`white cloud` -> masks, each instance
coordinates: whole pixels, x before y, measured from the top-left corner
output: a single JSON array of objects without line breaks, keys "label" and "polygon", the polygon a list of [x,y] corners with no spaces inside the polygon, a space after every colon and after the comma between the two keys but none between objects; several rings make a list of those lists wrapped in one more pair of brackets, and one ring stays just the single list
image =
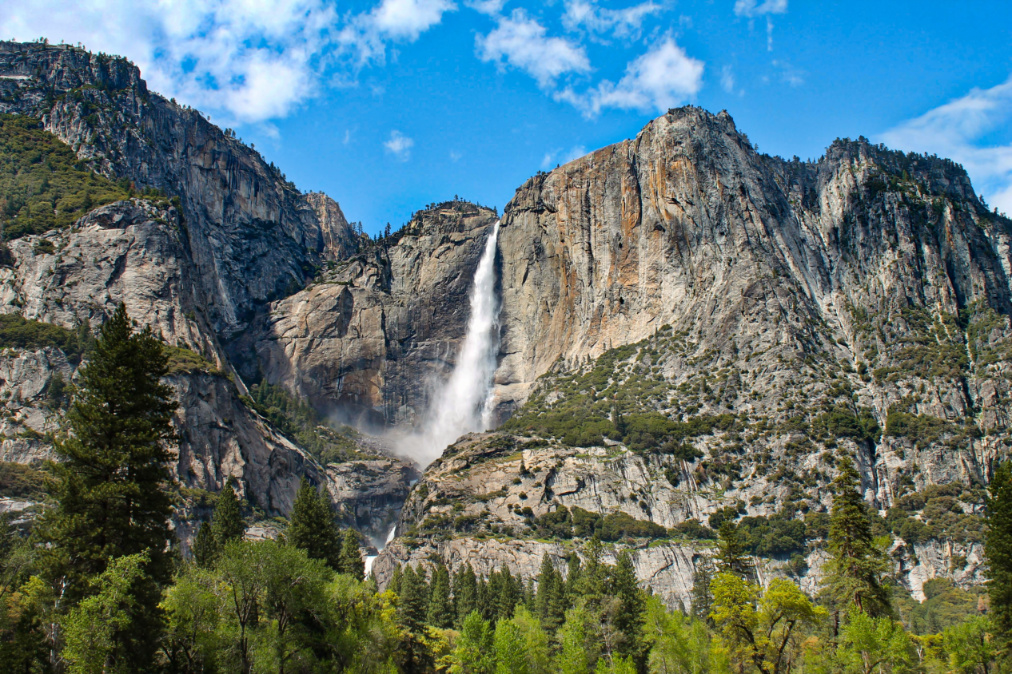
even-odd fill
[{"label": "white cloud", "polygon": [[756,0],[737,0],[734,7],[734,13],[738,16],[753,17],[770,14],[782,14],[787,12],[788,0],[765,0],[761,3]]},{"label": "white cloud", "polygon": [[576,30],[582,27],[592,33],[603,34],[611,33],[620,38],[634,38],[639,35],[644,19],[665,9],[662,5],[648,1],[631,7],[620,9],[610,9],[599,7],[594,0],[566,0],[563,24],[567,30]]},{"label": "white cloud", "polygon": [[441,22],[444,14],[458,9],[452,0],[384,0],[371,11],[352,16],[336,38],[344,48],[357,53],[359,63],[363,65],[371,61],[384,62],[386,54],[386,41],[391,40],[414,42],[424,32]]},{"label": "white cloud", "polygon": [[441,22],[443,14],[457,8],[451,0],[384,0],[372,13],[372,19],[377,30],[395,39],[417,40],[420,34]]},{"label": "white cloud", "polygon": [[588,153],[586,147],[582,145],[578,145],[565,152],[560,148],[556,148],[544,154],[542,161],[540,166],[542,170],[552,170],[557,165],[562,165],[584,156]]},{"label": "white cloud", "polygon": [[672,107],[676,107],[697,94],[701,87],[704,63],[687,55],[683,49],[676,44],[673,38],[667,37],[647,52],[629,64],[622,79],[616,84],[606,80],[585,96],[579,96],[568,88],[557,95],[558,100],[565,100],[583,108],[586,114],[594,115],[604,108],[633,109],[645,112],[652,111],[663,112]]},{"label": "white cloud", "polygon": [[1009,127],[1012,122],[1012,76],[1005,82],[988,89],[974,89],[966,95],[929,111],[882,134],[876,139],[889,146],[907,151],[928,152],[952,159],[962,164],[973,180],[976,188],[991,204],[1006,213],[1012,214],[1012,144],[1000,145],[987,145],[985,139],[989,133]]},{"label": "white cloud", "polygon": [[286,115],[293,108],[316,93],[321,68],[320,61],[330,42],[330,32],[338,17],[332,3],[327,0],[160,0],[139,3],[131,0],[96,0],[72,4],[55,0],[7,0],[0,12],[0,35],[26,40],[45,35],[51,39],[85,44],[89,49],[126,56],[136,63],[154,90],[200,108],[214,110],[239,122],[257,122]]},{"label": "white cloud", "polygon": [[470,8],[487,15],[494,15],[499,13],[503,8],[507,0],[465,0],[465,5]]},{"label": "white cloud", "polygon": [[389,139],[383,144],[387,152],[391,154],[399,161],[405,162],[410,159],[411,149],[414,145],[414,140],[406,136],[397,130],[392,130]]},{"label": "white cloud", "polygon": [[559,76],[569,73],[582,73],[590,70],[590,64],[583,47],[560,37],[547,37],[545,27],[529,16],[521,9],[516,9],[509,18],[499,18],[497,27],[487,35],[476,37],[477,54],[481,60],[502,65],[504,61],[510,65],[526,72],[536,79],[540,86],[548,88],[553,85]]}]

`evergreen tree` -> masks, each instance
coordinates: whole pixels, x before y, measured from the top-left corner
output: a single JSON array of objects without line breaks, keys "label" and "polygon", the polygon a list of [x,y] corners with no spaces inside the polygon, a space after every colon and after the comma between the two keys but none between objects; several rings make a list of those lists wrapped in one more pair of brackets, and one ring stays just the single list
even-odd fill
[{"label": "evergreen tree", "polygon": [[627,550],[623,550],[619,555],[611,576],[611,594],[618,600],[616,608],[612,616],[612,625],[622,638],[617,645],[616,651],[638,663],[643,663],[646,655],[643,642],[644,615],[646,604],[644,593],[640,590],[631,557]]},{"label": "evergreen tree", "polygon": [[216,559],[218,550],[214,538],[211,525],[207,522],[202,522],[194,541],[192,552],[194,560],[200,568],[210,568]]},{"label": "evergreen tree", "polygon": [[985,536],[985,546],[987,586],[990,600],[990,613],[991,621],[1000,639],[1004,642],[1012,641],[1012,461],[1007,460],[999,465],[994,473],[989,486],[989,493],[986,503],[986,516],[987,528]]},{"label": "evergreen tree", "polygon": [[340,553],[340,572],[352,576],[358,580],[363,580],[365,575],[365,563],[362,557],[359,542],[359,538],[355,531],[351,529],[347,529],[344,534],[343,543]]},{"label": "evergreen tree", "polygon": [[287,532],[287,539],[290,544],[305,551],[310,558],[322,560],[335,571],[343,572],[340,533],[334,521],[329,496],[325,488],[317,490],[303,477],[294,502]]},{"label": "evergreen tree", "polygon": [[493,633],[488,622],[483,619],[478,611],[471,611],[461,622],[461,633],[452,657],[454,663],[451,671],[457,674],[492,674],[495,668],[495,663],[493,647]]},{"label": "evergreen tree", "polygon": [[469,562],[464,567],[460,568],[454,578],[453,587],[453,596],[456,609],[456,626],[461,629],[465,620],[470,614],[478,609],[478,580]]},{"label": "evergreen tree", "polygon": [[420,635],[424,633],[424,628],[427,615],[428,599],[428,586],[423,569],[414,570],[410,565],[404,569],[400,582],[400,601],[397,612],[398,622],[411,634]]},{"label": "evergreen tree", "polygon": [[215,510],[212,516],[211,530],[214,540],[216,555],[230,542],[242,540],[246,529],[241,513],[239,500],[234,490],[234,478],[229,476],[224,487],[218,495]]},{"label": "evergreen tree", "polygon": [[712,580],[712,573],[709,559],[702,559],[695,567],[693,575],[693,585],[691,597],[691,615],[700,620],[707,620],[711,609],[712,601],[712,594],[710,588],[710,584]]},{"label": "evergreen tree", "polygon": [[839,474],[833,482],[834,499],[831,513],[827,548],[831,556],[825,567],[823,586],[826,596],[838,607],[853,606],[872,617],[887,616],[891,610],[888,592],[882,584],[882,578],[888,568],[888,561],[884,554],[875,544],[865,502],[859,491],[860,477],[851,459],[847,456],[840,461]]},{"label": "evergreen tree", "polygon": [[386,588],[386,590],[399,596],[401,593],[401,587],[403,576],[403,571],[400,565],[396,564],[390,580]]},{"label": "evergreen tree", "polygon": [[724,520],[721,524],[718,531],[718,551],[716,559],[718,571],[731,573],[745,580],[754,580],[754,566],[745,549],[744,544],[735,524],[728,520]]},{"label": "evergreen tree", "polygon": [[427,622],[430,626],[446,629],[453,627],[455,612],[451,597],[450,576],[445,565],[440,560],[434,567],[430,589],[427,614]]},{"label": "evergreen tree", "polygon": [[565,609],[564,582],[561,576],[554,566],[549,556],[546,552],[543,557],[537,583],[535,603],[536,614],[545,630],[554,635],[564,620]]},{"label": "evergreen tree", "polygon": [[175,405],[172,389],[159,381],[167,372],[167,359],[163,346],[147,328],[135,333],[122,303],[102,328],[88,362],[78,371],[78,389],[66,416],[66,433],[54,443],[54,450],[63,461],[54,467],[60,478],[55,507],[44,514],[37,533],[47,545],[43,550],[43,574],[59,591],[63,608],[72,607],[85,598],[102,590],[98,578],[110,568],[111,559],[128,557],[138,560],[138,571],[125,589],[131,596],[121,604],[129,629],[111,631],[111,648],[121,666],[138,672],[150,668],[162,625],[158,605],[162,587],[171,580],[174,563],[172,548],[174,536],[169,526],[172,504],[169,441],[175,437],[170,424]]},{"label": "evergreen tree", "polygon": [[90,360],[78,371],[78,391],[66,415],[67,431],[53,446],[62,461],[55,467],[61,479],[55,507],[44,515],[39,534],[50,544],[46,570],[52,580],[62,579],[64,598],[73,603],[88,594],[89,581],[105,571],[111,559],[150,551],[143,572],[157,584],[169,582],[173,570],[169,543],[174,539],[169,526],[172,502],[168,487],[173,483],[167,444],[174,436],[169,422],[176,407],[171,389],[159,381],[167,371],[167,359],[162,345],[147,328],[135,334],[122,303],[102,328]]}]

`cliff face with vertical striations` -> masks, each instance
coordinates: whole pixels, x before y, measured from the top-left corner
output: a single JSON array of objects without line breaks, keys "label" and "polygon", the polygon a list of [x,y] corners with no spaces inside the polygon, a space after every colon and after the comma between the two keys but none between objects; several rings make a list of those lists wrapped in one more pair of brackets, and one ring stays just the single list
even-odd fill
[{"label": "cliff face with vertical striations", "polygon": [[[505,426],[491,438],[462,441],[431,467],[402,510],[400,541],[376,561],[377,573],[388,573],[394,561],[422,562],[434,550],[454,560],[496,560],[529,577],[543,552],[579,551],[581,537],[619,527],[612,543],[633,548],[638,574],[673,603],[686,602],[693,566],[709,554],[710,528],[729,516],[755,537],[750,548],[766,573],[793,574],[809,589],[817,582],[837,456],[848,452],[859,464],[866,496],[876,509],[875,530],[891,536],[895,575],[918,597],[924,580],[944,576],[966,586],[981,582],[981,492],[997,459],[1008,454],[1012,287],[1011,222],[983,208],[962,168],[946,160],[896,152],[863,141],[837,141],[817,163],[788,162],[758,154],[727,116],[684,107],[649,123],[634,139],[602,149],[525,183],[505,210],[501,232],[502,342],[495,392]],[[655,555],[692,562],[667,564],[659,575]]]}]

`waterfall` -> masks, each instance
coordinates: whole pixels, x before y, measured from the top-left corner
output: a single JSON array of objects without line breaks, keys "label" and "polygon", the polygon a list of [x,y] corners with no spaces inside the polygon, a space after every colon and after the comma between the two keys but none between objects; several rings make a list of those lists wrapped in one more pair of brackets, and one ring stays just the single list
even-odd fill
[{"label": "waterfall", "polygon": [[426,466],[440,456],[443,450],[465,433],[484,430],[491,426],[493,409],[491,391],[492,378],[496,367],[499,344],[499,302],[496,292],[495,258],[500,224],[497,220],[486,243],[474,277],[470,298],[470,313],[465,338],[453,370],[448,379],[439,386],[430,400],[430,406],[418,432],[402,438],[398,444],[402,452]]}]

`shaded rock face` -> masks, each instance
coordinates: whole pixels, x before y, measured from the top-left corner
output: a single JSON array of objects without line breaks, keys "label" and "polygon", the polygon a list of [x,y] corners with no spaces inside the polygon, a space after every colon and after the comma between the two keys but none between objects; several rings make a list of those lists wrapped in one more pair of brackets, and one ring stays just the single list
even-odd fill
[{"label": "shaded rock face", "polygon": [[493,211],[464,202],[448,202],[418,213],[395,239],[382,239],[358,254],[332,264],[317,280],[305,289],[272,304],[255,341],[258,362],[264,377],[301,395],[325,411],[368,426],[411,425],[425,412],[433,383],[450,373],[466,329],[469,312],[469,292],[485,241],[497,217]]},{"label": "shaded rock face", "polygon": [[91,168],[114,179],[127,178],[140,187],[153,187],[180,198],[185,225],[184,243],[194,271],[191,292],[216,334],[226,338],[244,329],[260,305],[302,287],[314,268],[329,255],[344,254],[356,240],[337,204],[321,195],[304,196],[274,167],[268,164],[252,149],[210,123],[202,114],[149,92],[136,67],[124,59],[92,54],[73,47],[0,42],[0,112],[27,114],[42,120],[46,129],[68,143]]}]

